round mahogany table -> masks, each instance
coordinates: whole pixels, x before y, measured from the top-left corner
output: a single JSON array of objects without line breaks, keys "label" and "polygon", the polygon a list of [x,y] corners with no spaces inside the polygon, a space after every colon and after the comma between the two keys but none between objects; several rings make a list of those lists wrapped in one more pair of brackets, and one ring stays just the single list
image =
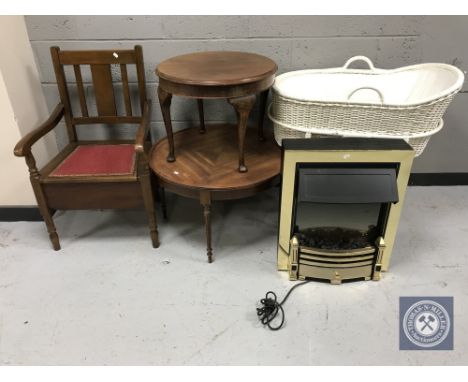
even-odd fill
[{"label": "round mahogany table", "polygon": [[273,83],[277,67],[276,63],[269,58],[256,54],[244,52],[220,51],[208,51],[177,56],[161,62],[156,69],[156,73],[159,77],[158,95],[167,134],[169,146],[167,161],[172,162],[176,160],[170,110],[172,95],[187,97],[197,99],[200,121],[200,133],[206,132],[204,121],[203,99],[226,98],[235,110],[238,118],[237,130],[238,152],[238,171],[247,172],[244,149],[247,124],[248,117],[258,95],[260,111],[258,121],[258,137],[263,140],[263,122],[269,89]]},{"label": "round mahogany table", "polygon": [[182,196],[199,199],[203,207],[207,248],[208,261],[212,263],[211,230],[211,201],[237,199],[251,196],[272,186],[279,183],[279,178],[281,163],[281,150],[276,144],[270,132],[266,132],[264,141],[258,140],[254,129],[247,129],[244,151],[245,157],[249,164],[249,172],[240,174],[236,166],[238,159],[238,152],[235,126],[227,124],[211,125],[204,134],[200,134],[198,128],[185,129],[174,134],[173,141],[178,147],[179,154],[176,162],[167,162],[167,156],[171,151],[171,145],[168,137],[161,139],[154,145],[149,154],[149,165],[157,177],[159,185],[163,188]]}]

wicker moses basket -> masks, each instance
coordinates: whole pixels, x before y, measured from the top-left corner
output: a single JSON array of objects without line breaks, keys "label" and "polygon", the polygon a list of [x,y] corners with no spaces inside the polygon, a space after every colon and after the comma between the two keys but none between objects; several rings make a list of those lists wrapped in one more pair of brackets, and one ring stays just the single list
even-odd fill
[{"label": "wicker moses basket", "polygon": [[[420,155],[426,146],[431,136],[441,130],[443,126],[442,117],[452,99],[461,88],[464,80],[464,75],[458,68],[447,64],[431,63],[409,66],[391,70],[377,69],[367,57],[357,56],[348,60],[342,68],[292,71],[276,77],[272,92],[273,100],[268,113],[274,125],[275,139],[280,146],[283,138],[313,138],[323,136],[400,138],[405,139],[416,150],[416,155]],[[358,60],[367,62],[369,69],[348,69],[351,63]]]}]

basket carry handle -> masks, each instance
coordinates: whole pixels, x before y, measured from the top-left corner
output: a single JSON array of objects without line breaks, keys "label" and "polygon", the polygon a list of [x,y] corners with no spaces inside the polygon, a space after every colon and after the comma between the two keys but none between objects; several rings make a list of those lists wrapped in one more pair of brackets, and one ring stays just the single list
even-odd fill
[{"label": "basket carry handle", "polygon": [[378,95],[380,99],[381,104],[385,103],[384,102],[384,98],[383,95],[380,90],[377,89],[373,87],[366,86],[364,87],[360,87],[354,90],[347,96],[348,102],[352,96],[357,92],[364,89],[371,90],[375,91]]},{"label": "basket carry handle", "polygon": [[348,69],[348,66],[354,62],[357,61],[363,61],[367,63],[369,67],[369,70],[374,71],[375,69],[375,67],[371,60],[368,57],[364,56],[355,56],[347,60],[343,67],[343,69]]}]

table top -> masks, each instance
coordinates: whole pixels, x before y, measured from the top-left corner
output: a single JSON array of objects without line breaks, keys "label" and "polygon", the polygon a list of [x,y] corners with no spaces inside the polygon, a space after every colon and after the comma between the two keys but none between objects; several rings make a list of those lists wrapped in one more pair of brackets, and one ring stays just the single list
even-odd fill
[{"label": "table top", "polygon": [[176,56],[162,62],[157,66],[156,71],[157,75],[165,80],[182,84],[206,86],[222,86],[249,83],[259,81],[274,75],[277,70],[277,66],[274,61],[264,56],[257,54],[245,52],[227,51],[207,51]]},{"label": "table top", "polygon": [[237,129],[235,125],[225,124],[215,124],[207,126],[205,134],[200,134],[197,128],[185,129],[174,134],[176,157],[176,162],[167,162],[168,146],[167,138],[160,140],[153,146],[150,156],[150,166],[158,177],[164,181],[177,186],[194,190],[225,191],[229,191],[235,200],[237,191],[237,197],[241,197],[242,191],[248,189],[254,190],[271,181],[280,174],[281,162],[281,150],[276,144],[271,134],[266,134],[267,140],[262,142],[258,138],[256,129],[248,128],[245,143],[245,158],[248,165],[248,172],[242,174],[238,170],[238,158]]}]

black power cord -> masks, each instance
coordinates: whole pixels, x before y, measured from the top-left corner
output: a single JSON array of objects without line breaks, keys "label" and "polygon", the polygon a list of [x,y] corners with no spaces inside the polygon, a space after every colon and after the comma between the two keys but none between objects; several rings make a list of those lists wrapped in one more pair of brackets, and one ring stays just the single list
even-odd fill
[{"label": "black power cord", "polygon": [[[275,331],[279,330],[283,326],[285,319],[285,315],[283,305],[286,301],[294,289],[298,287],[307,283],[311,282],[313,280],[308,280],[303,282],[302,282],[295,285],[289,290],[282,301],[278,304],[276,294],[272,291],[268,291],[263,299],[259,300],[263,307],[257,309],[257,314],[262,324],[268,326],[269,330]],[[273,326],[271,322],[275,319],[279,312],[281,312],[281,323],[277,326]]]}]

